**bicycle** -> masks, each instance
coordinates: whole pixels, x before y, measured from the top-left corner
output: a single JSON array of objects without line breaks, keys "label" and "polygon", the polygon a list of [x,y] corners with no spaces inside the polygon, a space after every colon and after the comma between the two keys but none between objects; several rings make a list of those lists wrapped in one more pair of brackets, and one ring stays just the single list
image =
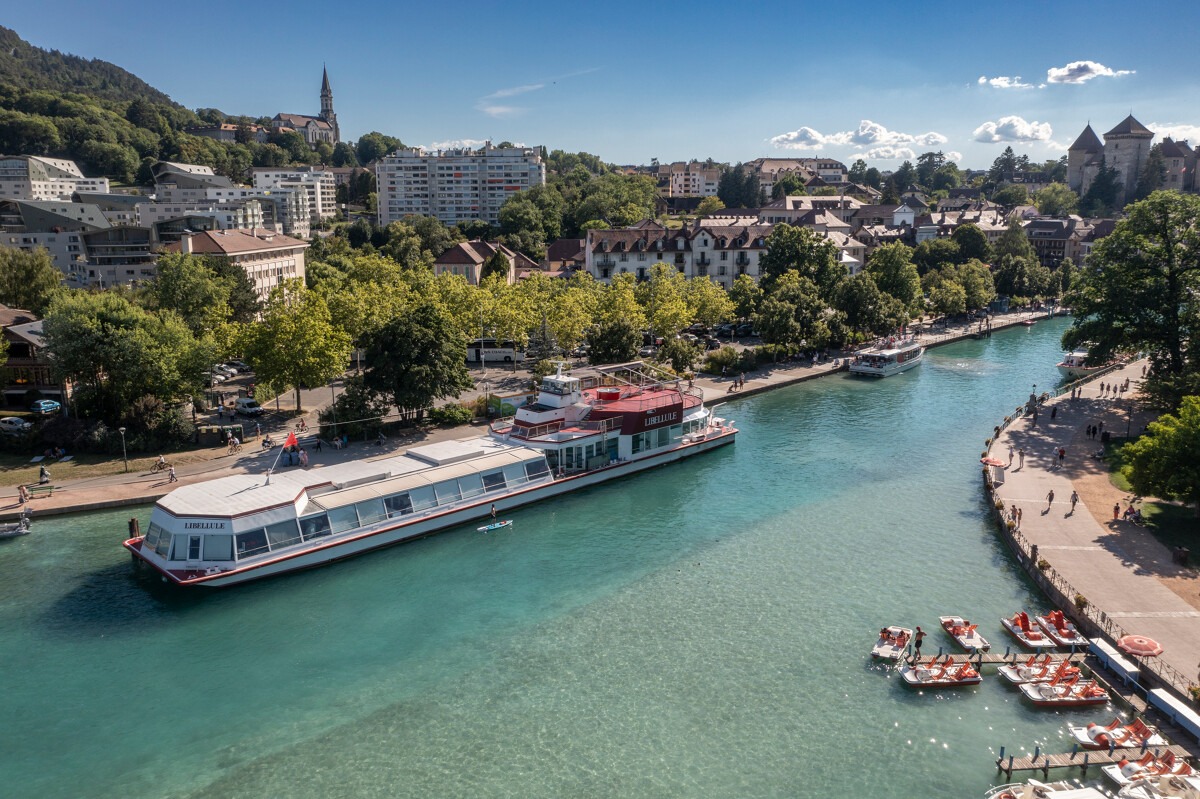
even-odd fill
[{"label": "bicycle", "polygon": [[155,463],[150,469],[150,473],[156,473],[160,472],[167,471],[172,467],[172,464],[168,462],[160,462]]}]

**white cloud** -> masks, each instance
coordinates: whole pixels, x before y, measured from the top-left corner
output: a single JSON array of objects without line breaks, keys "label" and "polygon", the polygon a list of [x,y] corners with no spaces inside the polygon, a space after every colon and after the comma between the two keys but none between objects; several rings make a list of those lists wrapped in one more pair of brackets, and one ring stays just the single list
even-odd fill
[{"label": "white cloud", "polygon": [[1050,123],[1028,122],[1019,116],[1005,116],[996,121],[986,121],[973,131],[974,141],[989,143],[1004,142],[1017,142],[1024,143],[1049,141],[1052,134],[1052,129]]},{"label": "white cloud", "polygon": [[483,146],[487,140],[465,139],[457,139],[431,143],[423,149],[430,150],[465,149],[475,149]]},{"label": "white cloud", "polygon": [[1200,141],[1200,126],[1194,125],[1174,123],[1161,123],[1151,122],[1146,126],[1163,138],[1170,138],[1177,141],[1184,140],[1193,143]]},{"label": "white cloud", "polygon": [[906,147],[897,147],[890,145],[883,145],[868,150],[859,154],[863,158],[882,160],[915,160],[916,154],[912,148]]},{"label": "white cloud", "polygon": [[598,71],[600,67],[592,67],[551,77],[538,82],[520,85],[499,89],[479,99],[475,105],[475,109],[493,118],[505,118],[518,116],[529,110],[525,107],[496,103],[492,101],[520,96],[545,89],[549,85],[555,84],[560,80],[564,80],[592,73]]},{"label": "white cloud", "polygon": [[989,78],[985,76],[981,76],[977,82],[980,85],[988,85],[994,88],[1003,89],[1027,89],[1038,88],[1034,84],[1023,82],[1020,76],[1011,77],[1005,76],[1000,76]]},{"label": "white cloud", "polygon": [[950,150],[943,153],[948,162],[960,163],[964,157],[961,152]]},{"label": "white cloud", "polygon": [[495,99],[515,96],[538,90],[544,88],[545,83],[534,83],[497,90],[483,99]]},{"label": "white cloud", "polygon": [[1047,70],[1047,83],[1081,84],[1098,77],[1115,77],[1134,74],[1135,70],[1114,70],[1097,62],[1084,60],[1071,62],[1063,67],[1051,68]]},{"label": "white cloud", "polygon": [[517,116],[523,113],[526,109],[520,107],[503,105],[489,104],[481,102],[475,106],[480,111],[489,116],[495,118],[503,118]]},{"label": "white cloud", "polygon": [[[804,127],[769,138],[770,143],[779,149],[820,150],[827,145],[872,148],[866,152],[856,152],[855,155],[877,158],[914,158],[912,146],[930,147],[946,143],[948,139],[942,134],[935,132],[912,134],[891,130],[870,120],[861,120],[859,127],[852,131],[843,131],[825,135],[810,127]],[[906,154],[882,155],[886,152]]]}]

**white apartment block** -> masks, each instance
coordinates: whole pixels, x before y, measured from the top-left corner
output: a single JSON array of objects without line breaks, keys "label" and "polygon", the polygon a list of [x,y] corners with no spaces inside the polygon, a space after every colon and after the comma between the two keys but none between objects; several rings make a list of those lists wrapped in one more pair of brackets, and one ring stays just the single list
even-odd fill
[{"label": "white apartment block", "polygon": [[308,243],[281,234],[233,230],[204,231],[185,236],[177,243],[168,244],[164,249],[169,252],[191,253],[223,257],[243,268],[253,283],[260,299],[266,299],[273,288],[288,279],[296,278],[303,280],[305,276],[305,253]]},{"label": "white apartment block", "polygon": [[660,185],[665,183],[666,197],[693,197],[716,196],[721,172],[718,167],[708,167],[698,162],[677,162],[666,166],[659,166],[659,175]]},{"label": "white apartment block", "polygon": [[57,200],[70,200],[75,191],[109,193],[109,182],[107,178],[86,178],[73,161],[32,156],[0,157],[0,199],[14,199],[40,201]]},{"label": "white apartment block", "polygon": [[487,143],[484,148],[444,150],[428,153],[419,148],[400,150],[380,160],[376,167],[379,224],[383,226],[411,215],[434,216],[449,226],[462,221],[479,220],[498,225],[500,208],[509,197],[520,191],[545,184],[545,167],[538,148],[496,148]]},{"label": "white apartment block", "polygon": [[223,229],[251,229],[268,227],[261,203],[255,199],[242,202],[174,202],[168,203],[146,202],[137,204],[137,216],[140,226],[151,227],[162,222],[189,216],[199,216],[213,218],[217,227]]},{"label": "white apartment block", "polygon": [[289,169],[279,168],[256,168],[253,174],[254,188],[259,189],[303,189],[307,192],[309,217],[312,223],[319,223],[324,220],[333,218],[337,213],[336,194],[336,180],[332,172],[312,167],[294,167]]}]

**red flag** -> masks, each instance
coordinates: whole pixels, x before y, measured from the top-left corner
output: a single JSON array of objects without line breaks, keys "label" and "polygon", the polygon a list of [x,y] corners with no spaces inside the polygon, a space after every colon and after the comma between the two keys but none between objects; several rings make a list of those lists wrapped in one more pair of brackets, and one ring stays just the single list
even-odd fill
[{"label": "red flag", "polygon": [[298,444],[297,438],[294,432],[290,432],[284,443],[284,448],[295,446]]}]

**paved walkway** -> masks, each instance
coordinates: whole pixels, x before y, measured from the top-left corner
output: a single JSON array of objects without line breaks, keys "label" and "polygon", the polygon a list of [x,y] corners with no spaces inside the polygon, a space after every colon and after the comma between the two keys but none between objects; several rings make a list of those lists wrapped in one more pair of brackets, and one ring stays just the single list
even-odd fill
[{"label": "paved walkway", "polygon": [[[1009,445],[1026,453],[1022,469],[1017,458],[995,493],[1009,507],[1014,504],[1022,510],[1021,533],[1038,548],[1041,556],[1096,608],[1105,613],[1129,633],[1148,635],[1164,646],[1163,660],[1188,677],[1195,677],[1200,656],[1200,612],[1159,580],[1190,573],[1172,562],[1170,551],[1143,529],[1128,522],[1113,520],[1112,506],[1090,507],[1082,499],[1072,514],[1070,498],[1076,481],[1082,481],[1086,476],[1107,471],[1107,464],[1093,457],[1101,441],[1086,438],[1086,427],[1101,424],[1115,436],[1124,437],[1128,423],[1136,433],[1144,422],[1135,415],[1130,423],[1130,395],[1138,390],[1144,361],[1138,361],[1084,386],[1082,396],[1073,400],[1067,395],[1049,401],[1042,407],[1036,426],[1027,415],[1003,431],[991,448],[992,455],[1006,461]],[[1120,384],[1128,377],[1132,389],[1121,399],[1100,398],[1099,382]],[[1061,446],[1068,452],[1062,469],[1057,466],[1056,449]],[[1054,491],[1053,503],[1048,503],[1049,492]]]}]

